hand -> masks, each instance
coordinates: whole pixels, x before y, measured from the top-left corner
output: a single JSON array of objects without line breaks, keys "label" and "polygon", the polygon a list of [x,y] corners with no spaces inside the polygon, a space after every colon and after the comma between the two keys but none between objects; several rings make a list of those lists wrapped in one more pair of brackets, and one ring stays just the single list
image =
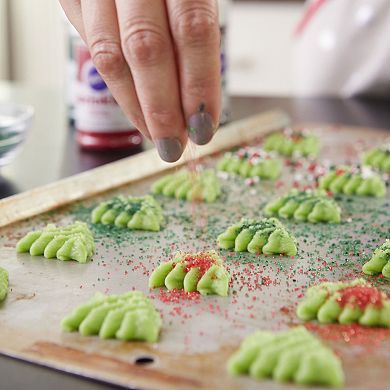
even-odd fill
[{"label": "hand", "polygon": [[162,159],[169,162],[177,161],[183,152],[189,135],[192,141],[200,145],[208,143],[211,139],[218,124],[220,111],[220,40],[217,5],[215,0],[60,0],[62,6],[69,19],[88,46],[95,66],[124,112],[132,123],[147,137],[153,140]]}]

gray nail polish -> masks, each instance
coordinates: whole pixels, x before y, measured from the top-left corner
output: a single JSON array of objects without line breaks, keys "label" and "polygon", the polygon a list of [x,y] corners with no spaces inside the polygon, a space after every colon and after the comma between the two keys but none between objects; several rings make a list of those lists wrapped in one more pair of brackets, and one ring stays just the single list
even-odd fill
[{"label": "gray nail polish", "polygon": [[174,138],[162,138],[155,140],[155,143],[159,154],[162,159],[167,162],[174,162],[178,160],[181,156],[183,152],[183,148],[181,143],[178,139]]},{"label": "gray nail polish", "polygon": [[208,143],[212,138],[214,134],[214,129],[211,116],[207,111],[206,113],[204,103],[199,106],[198,112],[190,116],[188,122],[189,132],[189,136],[191,140],[195,143],[199,145],[203,145]]}]

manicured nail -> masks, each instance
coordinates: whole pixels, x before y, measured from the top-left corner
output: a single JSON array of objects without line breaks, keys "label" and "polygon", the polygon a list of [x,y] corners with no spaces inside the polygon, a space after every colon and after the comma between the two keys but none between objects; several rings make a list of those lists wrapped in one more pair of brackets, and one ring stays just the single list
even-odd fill
[{"label": "manicured nail", "polygon": [[167,162],[174,162],[178,160],[181,156],[183,152],[183,148],[181,143],[178,139],[174,138],[162,138],[155,140],[155,143],[159,154],[162,159]]},{"label": "manicured nail", "polygon": [[189,136],[191,140],[195,143],[199,145],[204,145],[208,143],[212,138],[214,134],[214,129],[211,115],[205,111],[205,105],[201,104],[199,107],[198,112],[190,116],[188,121],[189,131]]}]

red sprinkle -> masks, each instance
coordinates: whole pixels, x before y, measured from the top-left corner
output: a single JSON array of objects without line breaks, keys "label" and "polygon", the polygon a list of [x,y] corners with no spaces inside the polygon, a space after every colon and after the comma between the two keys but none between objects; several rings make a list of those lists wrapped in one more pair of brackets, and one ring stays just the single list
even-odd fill
[{"label": "red sprinkle", "polygon": [[280,309],[281,312],[285,314],[289,314],[291,311],[288,307],[284,306],[283,305]]},{"label": "red sprinkle", "polygon": [[214,263],[215,265],[216,260],[205,253],[200,253],[195,256],[191,255],[187,255],[184,259],[185,265],[185,271],[189,273],[189,270],[193,268],[197,268],[200,270],[200,274],[203,275]]},{"label": "red sprinkle", "polygon": [[361,286],[352,286],[340,290],[341,296],[337,300],[338,304],[342,307],[351,304],[358,307],[363,310],[369,305],[373,305],[377,307],[382,307],[382,296],[381,292],[377,289],[373,287]]},{"label": "red sprinkle", "polygon": [[324,340],[339,342],[342,341],[351,345],[358,345],[363,346],[370,350],[381,345],[384,339],[390,339],[390,329],[376,328],[372,328],[366,327],[356,324],[343,325],[339,324],[328,324],[328,325],[312,323],[306,323],[305,326],[309,331],[314,332]]},{"label": "red sprinkle", "polygon": [[197,292],[185,292],[184,290],[180,289],[174,289],[170,291],[166,291],[165,289],[160,289],[159,293],[157,297],[161,302],[168,303],[179,303],[182,301],[192,301],[199,302],[200,300],[200,294]]}]

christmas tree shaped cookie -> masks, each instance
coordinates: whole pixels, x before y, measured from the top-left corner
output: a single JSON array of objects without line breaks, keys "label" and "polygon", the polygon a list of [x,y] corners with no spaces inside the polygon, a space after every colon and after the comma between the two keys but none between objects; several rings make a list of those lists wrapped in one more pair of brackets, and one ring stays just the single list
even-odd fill
[{"label": "christmas tree shaped cookie", "polygon": [[19,253],[29,252],[31,256],[43,256],[49,259],[54,258],[65,261],[70,260],[75,260],[81,263],[86,263],[91,257],[94,251],[94,246],[93,237],[91,232],[85,223],[81,222],[76,222],[65,227],[58,227],[53,224],[47,225],[43,230],[33,231],[29,233],[25,236],[17,243],[16,250]]},{"label": "christmas tree shaped cookie", "polygon": [[385,183],[379,175],[375,173],[367,167],[362,168],[341,166],[333,168],[319,180],[319,188],[330,191],[333,193],[342,193],[349,195],[384,197],[386,193],[386,188]]},{"label": "christmas tree shaped cookie", "polygon": [[248,375],[254,379],[266,379],[271,378],[278,382],[294,382],[300,385],[319,385],[333,387],[341,387],[344,382],[344,375],[341,363],[337,356],[319,340],[310,333],[303,327],[297,327],[287,331],[278,333],[259,331],[248,336],[242,343],[239,350],[231,356],[227,364],[228,372],[233,376]]},{"label": "christmas tree shaped cookie", "polygon": [[382,273],[384,277],[390,278],[390,240],[386,240],[382,245],[375,250],[372,257],[368,262],[364,264],[362,269],[364,273],[370,275],[374,275]]},{"label": "christmas tree shaped cookie", "polygon": [[266,137],[264,144],[264,149],[268,151],[275,151],[282,155],[290,157],[292,156],[315,157],[318,155],[320,149],[320,145],[318,137],[306,131],[295,131],[291,128],[287,128],[282,132],[275,132]]},{"label": "christmas tree shaped cookie", "polygon": [[215,202],[217,198],[221,195],[221,186],[218,178],[213,170],[207,170],[200,172],[181,171],[174,174],[168,175],[156,181],[152,187],[152,192],[156,194],[161,194],[168,197],[190,201],[200,201],[210,203]]},{"label": "christmas tree shaped cookie", "polygon": [[217,170],[237,174],[243,177],[258,177],[262,179],[275,179],[280,176],[282,168],[282,164],[280,160],[273,155],[259,148],[251,147],[248,147],[237,150],[239,151],[226,153],[223,157],[217,164]]},{"label": "christmas tree shaped cookie", "polygon": [[99,335],[100,338],[106,339],[115,338],[128,341],[131,340],[154,342],[158,341],[160,331],[162,323],[160,315],[149,298],[139,291],[133,291],[122,295],[105,295],[98,293],[88,302],[76,308],[67,316],[61,321],[61,326],[64,331],[70,332],[77,331],[84,336]]},{"label": "christmas tree shaped cookie", "polygon": [[160,205],[152,196],[148,195],[147,196],[137,197],[127,196],[129,197],[120,196],[108,201],[100,203],[92,212],[91,219],[93,224],[101,223],[107,225],[114,225],[121,228],[126,228],[134,230],[159,231],[164,220],[162,209]]},{"label": "christmas tree shaped cookie", "polygon": [[193,292],[197,291],[202,295],[216,294],[222,296],[227,296],[230,278],[230,274],[225,268],[221,259],[215,251],[211,251],[192,254],[187,254],[179,252],[170,261],[160,264],[152,273],[149,280],[149,288],[165,287],[169,290],[182,289],[186,292]]},{"label": "christmas tree shaped cookie", "polygon": [[265,207],[264,211],[267,216],[278,216],[282,218],[292,218],[298,221],[307,221],[313,223],[321,222],[336,223],[340,223],[340,208],[334,200],[327,195],[325,191],[311,191],[313,190],[299,191],[294,189],[287,194],[278,198],[275,200],[268,203]]},{"label": "christmas tree shaped cookie", "polygon": [[4,268],[0,267],[0,302],[1,302],[6,298],[8,291],[8,286],[9,282],[8,277],[8,273]]},{"label": "christmas tree shaped cookie", "polygon": [[262,253],[268,255],[282,254],[289,256],[295,256],[297,252],[297,248],[295,242],[295,238],[289,233],[281,222],[277,218],[249,219],[243,218],[240,222],[231,226],[224,232],[218,236],[217,241],[220,248],[225,249],[233,249],[238,252],[245,251],[252,253]]},{"label": "christmas tree shaped cookie", "polygon": [[302,320],[307,321],[316,319],[321,323],[329,323],[338,322],[342,324],[358,323],[365,326],[378,327],[390,327],[390,300],[387,295],[369,284],[363,279],[357,279],[351,282],[325,282],[309,288],[303,301],[298,305],[297,312],[297,316]]},{"label": "christmas tree shaped cookie", "polygon": [[365,165],[370,166],[384,172],[390,172],[390,140],[389,142],[380,147],[374,148],[369,150],[362,155],[362,163]]}]

